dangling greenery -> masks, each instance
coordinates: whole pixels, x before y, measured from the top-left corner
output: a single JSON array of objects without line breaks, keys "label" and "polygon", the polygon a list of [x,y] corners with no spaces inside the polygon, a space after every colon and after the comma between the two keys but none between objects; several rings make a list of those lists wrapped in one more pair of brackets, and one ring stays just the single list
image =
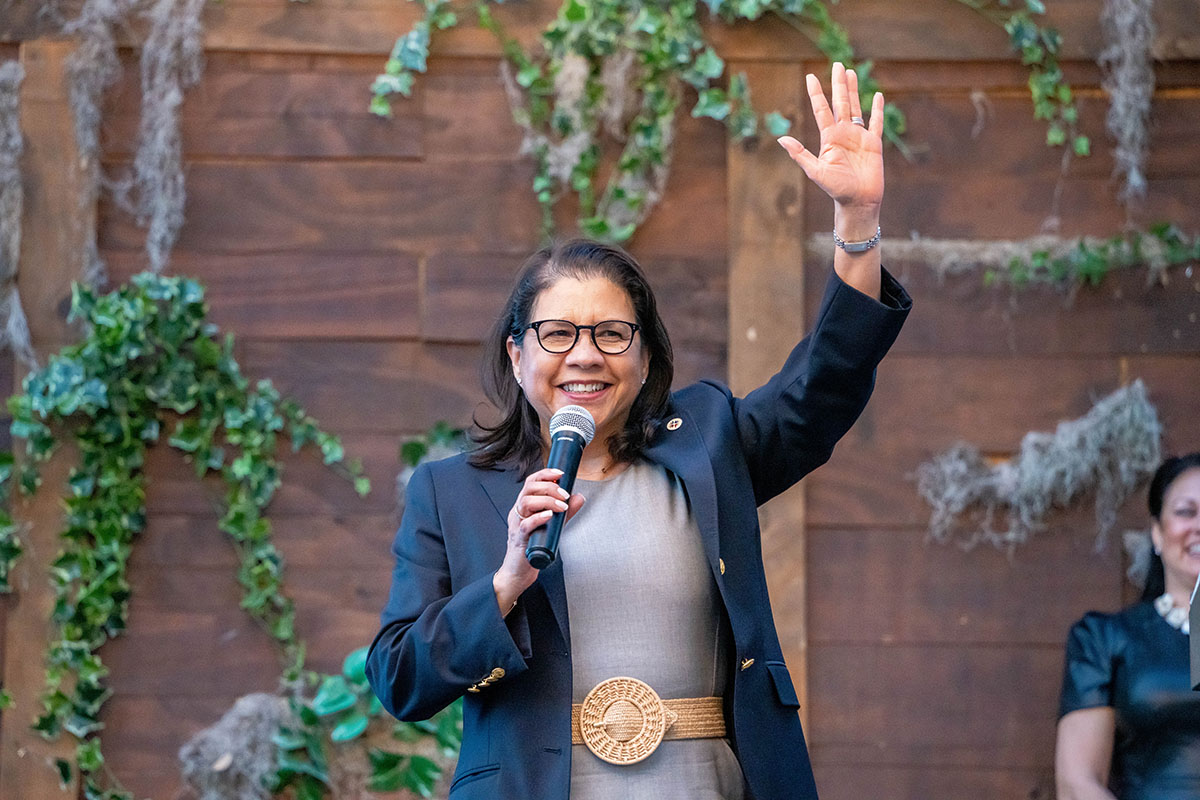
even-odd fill
[{"label": "dangling greenery", "polygon": [[1018,288],[1035,283],[1044,283],[1062,286],[1097,285],[1113,270],[1144,267],[1148,270],[1150,280],[1159,279],[1169,267],[1200,263],[1200,236],[1189,236],[1170,223],[1159,223],[1146,232],[1131,232],[1115,235],[1106,239],[1082,238],[1073,244],[1066,242],[1057,247],[1038,249],[1027,256],[1014,256],[1005,268],[989,269],[984,274],[984,285],[1006,283]]},{"label": "dangling greenery", "polygon": [[1050,146],[1063,146],[1069,144],[1074,155],[1085,156],[1090,155],[1090,139],[1078,131],[1078,113],[1072,90],[1057,61],[1063,39],[1056,29],[1040,27],[1034,18],[1046,14],[1046,4],[1041,0],[957,0],[962,4],[972,8],[990,21],[1003,27],[1009,34],[1013,49],[1021,55],[1023,64],[1030,68],[1029,87],[1033,103],[1034,118],[1047,121],[1046,143]]},{"label": "dangling greenery", "polygon": [[[290,701],[294,722],[284,728],[274,740],[279,749],[277,770],[271,785],[272,792],[294,787],[298,797],[314,800],[329,797],[361,796],[362,791],[387,792],[405,789],[429,798],[443,774],[443,765],[430,757],[410,752],[397,752],[374,745],[382,736],[411,745],[425,739],[432,739],[444,760],[458,756],[462,735],[461,699],[426,721],[413,723],[391,720],[368,684],[365,673],[366,646],[347,655],[341,674],[320,676],[316,693],[309,698],[295,697]],[[339,762],[353,757],[348,748],[366,756],[370,771],[357,781],[340,776],[334,767]]]},{"label": "dangling greenery", "polygon": [[[792,122],[774,110],[761,118],[751,103],[751,89],[744,74],[726,75],[725,64],[704,36],[698,0],[645,3],[638,0],[567,0],[542,34],[535,52],[527,52],[505,32],[484,1],[472,7],[480,25],[498,37],[506,60],[506,78],[514,119],[525,134],[523,151],[533,156],[537,166],[533,189],[541,207],[543,232],[549,235],[554,225],[553,209],[566,195],[574,195],[579,205],[578,228],[589,236],[621,242],[630,238],[662,196],[669,171],[676,116],[688,86],[698,94],[690,114],[722,121],[735,141],[755,136],[762,126],[774,137],[788,132]],[[1078,132],[1073,94],[1056,60],[1062,41],[1056,30],[1040,27],[1033,18],[1046,12],[1041,0],[958,0],[1008,31],[1013,46],[1031,72],[1029,83],[1036,118],[1048,121],[1047,143],[1055,147],[1070,142],[1075,155],[1088,155],[1090,140]],[[857,63],[846,30],[833,20],[826,0],[703,0],[710,16],[728,24],[774,16],[799,30],[830,59],[857,68],[864,109],[879,86],[871,76],[871,62]],[[460,14],[448,0],[421,0],[426,14],[396,42],[384,71],[374,80],[371,111],[382,116],[391,115],[391,95],[411,95],[416,74],[425,72],[433,33],[458,25]],[[906,153],[904,114],[890,102],[885,109],[884,136]],[[604,157],[602,136],[623,144],[604,188],[595,185]]]},{"label": "dangling greenery", "polygon": [[[23,391],[9,400],[13,436],[24,440],[24,452],[14,474],[21,492],[33,492],[41,482],[38,471],[66,436],[74,442],[80,456],[67,481],[66,520],[50,575],[55,598],[52,620],[58,636],[48,646],[46,684],[35,729],[51,739],[65,731],[78,740],[74,764],[61,760],[56,764],[65,784],[78,772],[87,800],[124,800],[131,797],[105,777],[99,737],[101,708],[110,695],[99,648],[126,628],[130,587],[125,573],[133,542],[146,523],[146,450],[164,437],[193,464],[198,478],[215,474],[225,489],[225,511],[218,526],[229,535],[240,558],[238,578],[243,590],[242,605],[283,648],[286,681],[300,678],[305,649],[295,633],[293,603],[281,591],[283,560],[272,541],[270,524],[262,514],[281,482],[276,443],[280,434],[290,437],[293,451],[310,445],[320,450],[324,463],[354,482],[359,495],[370,490],[358,462],[347,462],[339,438],[323,432],[297,404],[283,400],[268,380],[252,384],[243,376],[233,356],[232,336],[220,340],[209,322],[202,287],[191,279],[158,277],[147,273],[135,276],[130,284],[102,297],[77,284],[73,291],[70,321],[81,320],[88,330],[82,342],[64,349],[23,382]],[[21,549],[11,519],[0,520],[0,575],[6,588],[8,571]],[[0,477],[6,489],[15,470],[11,456],[0,462]]]},{"label": "dangling greenery", "polygon": [[[544,231],[551,232],[555,204],[571,193],[579,200],[579,228],[588,236],[625,242],[662,196],[669,168],[676,117],[687,86],[698,93],[690,114],[723,122],[736,141],[755,135],[763,124],[774,137],[786,133],[792,123],[776,111],[761,118],[752,106],[749,86],[744,75],[726,76],[725,64],[706,39],[699,19],[701,5],[724,23],[755,20],[770,14],[798,28],[831,59],[856,67],[866,108],[877,87],[869,62],[856,64],[846,31],[834,21],[822,0],[669,0],[661,4],[623,0],[567,0],[539,39],[540,50],[530,54],[505,33],[484,2],[473,7],[480,25],[492,32],[501,43],[513,85],[510,90],[514,119],[526,134],[524,148],[538,164],[533,189],[542,209]],[[448,0],[422,0],[426,13],[413,29],[398,39],[384,71],[373,83],[372,112],[390,116],[390,95],[411,95],[416,73],[424,73],[433,32],[457,25],[460,16]],[[604,156],[601,140],[603,133],[623,144],[605,186],[595,185]],[[902,113],[892,104],[885,110],[885,136],[898,144],[906,126]]]}]

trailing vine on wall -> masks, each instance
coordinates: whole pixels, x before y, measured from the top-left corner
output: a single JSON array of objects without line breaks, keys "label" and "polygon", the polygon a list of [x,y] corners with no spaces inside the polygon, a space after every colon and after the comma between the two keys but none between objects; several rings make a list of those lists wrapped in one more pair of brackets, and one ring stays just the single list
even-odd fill
[{"label": "trailing vine on wall", "polygon": [[[505,55],[504,77],[515,122],[524,131],[523,152],[533,156],[537,169],[532,188],[541,207],[543,233],[553,232],[555,207],[566,195],[574,195],[579,205],[578,227],[587,235],[620,242],[629,239],[662,196],[669,171],[676,117],[687,89],[697,93],[690,114],[722,121],[735,141],[755,136],[763,127],[774,137],[787,132],[792,122],[774,110],[761,118],[751,102],[751,89],[744,74],[727,75],[724,62],[706,39],[699,19],[702,4],[711,17],[727,24],[770,16],[784,21],[808,37],[830,60],[856,65],[847,31],[832,19],[826,0],[671,0],[661,5],[623,0],[566,0],[530,53],[508,35],[483,1],[472,8],[481,26],[495,34]],[[1074,96],[1056,60],[1062,41],[1057,31],[1039,26],[1034,18],[1046,11],[1041,0],[957,0],[1006,30],[1031,73],[1029,84],[1036,118],[1047,120],[1047,143],[1053,146],[1069,144],[1074,155],[1088,155],[1090,140],[1078,132]],[[417,74],[425,72],[433,35],[458,24],[461,12],[448,0],[421,0],[426,11],[415,27],[397,40],[383,72],[373,82],[372,112],[388,117],[393,95],[410,96]],[[884,135],[906,153],[904,114],[891,102],[885,109]],[[605,135],[622,146],[604,187],[596,185],[603,161]],[[865,108],[878,87],[868,61],[856,64]]]},{"label": "trailing vine on wall", "polygon": [[[918,237],[892,240],[888,243],[888,259],[900,262],[925,264],[940,278],[979,271],[986,286],[1009,286],[1017,290],[1038,283],[1070,290],[1083,286],[1096,286],[1113,271],[1143,268],[1147,271],[1147,283],[1165,283],[1168,268],[1200,263],[1200,236],[1189,235],[1168,223],[1159,223],[1144,231],[1131,231],[1105,238],[1097,237],[1068,238],[1051,235],[1041,235],[1022,240],[928,239]],[[807,239],[806,248],[810,257],[817,260],[829,258],[827,234],[816,234]]]},{"label": "trailing vine on wall", "polygon": [[[125,572],[135,537],[145,527],[145,459],[148,448],[164,438],[193,464],[197,477],[215,475],[224,489],[224,510],[218,525],[229,536],[239,556],[242,605],[282,648],[286,681],[301,679],[305,648],[295,633],[293,604],[281,590],[283,560],[272,541],[271,524],[262,514],[281,482],[276,443],[285,434],[295,450],[311,446],[320,451],[324,463],[353,482],[360,495],[370,490],[359,463],[347,461],[339,439],[325,432],[295,403],[283,399],[269,381],[248,382],[233,359],[233,338],[218,339],[216,327],[207,322],[203,290],[194,280],[140,274],[118,290],[102,296],[77,283],[72,294],[71,319],[85,323],[86,338],[54,355],[43,369],[29,375],[9,404],[12,435],[24,440],[23,459],[0,461],[0,482],[7,491],[14,481],[21,492],[32,493],[40,483],[39,468],[68,437],[80,455],[67,480],[66,517],[50,576],[54,597],[52,621],[57,634],[46,652],[46,683],[34,728],[49,739],[66,732],[77,740],[74,760],[56,763],[65,784],[78,772],[86,800],[129,800],[106,772],[99,737],[101,708],[110,695],[99,648],[126,628],[130,588]],[[21,550],[11,517],[0,521],[0,586],[8,587],[8,572]]]}]

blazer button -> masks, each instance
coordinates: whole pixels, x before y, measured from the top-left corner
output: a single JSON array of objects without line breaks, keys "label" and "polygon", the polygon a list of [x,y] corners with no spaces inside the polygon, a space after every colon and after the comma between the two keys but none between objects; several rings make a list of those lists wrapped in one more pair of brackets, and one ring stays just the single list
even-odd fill
[{"label": "blazer button", "polygon": [[473,684],[467,688],[467,691],[471,693],[478,693],[480,690],[478,686]]},{"label": "blazer button", "polygon": [[491,681],[495,681],[500,679],[504,677],[506,673],[504,669],[497,667],[492,670],[489,677]]},{"label": "blazer button", "polygon": [[744,658],[741,662],[741,670],[745,670],[751,666],[755,662],[755,658]]},{"label": "blazer button", "polygon": [[726,566],[724,560],[719,558],[719,568],[720,574],[724,575],[726,570]]}]

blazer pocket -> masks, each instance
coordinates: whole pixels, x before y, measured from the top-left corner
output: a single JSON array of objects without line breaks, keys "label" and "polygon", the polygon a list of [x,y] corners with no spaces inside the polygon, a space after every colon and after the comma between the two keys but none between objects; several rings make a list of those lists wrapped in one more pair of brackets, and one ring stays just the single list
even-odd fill
[{"label": "blazer pocket", "polygon": [[769,661],[766,666],[774,687],[778,701],[785,706],[799,709],[800,703],[785,662]]},{"label": "blazer pocket", "polygon": [[[449,789],[448,796],[455,799],[456,793],[463,792],[457,796],[463,798],[471,797],[490,798],[495,797],[494,793],[487,788],[499,774],[500,764],[491,764],[469,769],[456,776]],[[483,783],[477,786],[473,785],[482,781]],[[465,789],[468,785],[471,789]],[[482,794],[477,792],[483,790]]]}]

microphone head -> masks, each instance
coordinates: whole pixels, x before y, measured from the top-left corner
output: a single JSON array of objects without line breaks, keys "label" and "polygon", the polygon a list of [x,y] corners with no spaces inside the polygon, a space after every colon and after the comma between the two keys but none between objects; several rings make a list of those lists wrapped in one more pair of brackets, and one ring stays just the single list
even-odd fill
[{"label": "microphone head", "polygon": [[596,431],[594,419],[588,410],[578,405],[567,405],[556,411],[552,416],[549,422],[549,433],[552,440],[557,433],[566,430],[571,430],[583,437],[585,446],[593,440]]}]

